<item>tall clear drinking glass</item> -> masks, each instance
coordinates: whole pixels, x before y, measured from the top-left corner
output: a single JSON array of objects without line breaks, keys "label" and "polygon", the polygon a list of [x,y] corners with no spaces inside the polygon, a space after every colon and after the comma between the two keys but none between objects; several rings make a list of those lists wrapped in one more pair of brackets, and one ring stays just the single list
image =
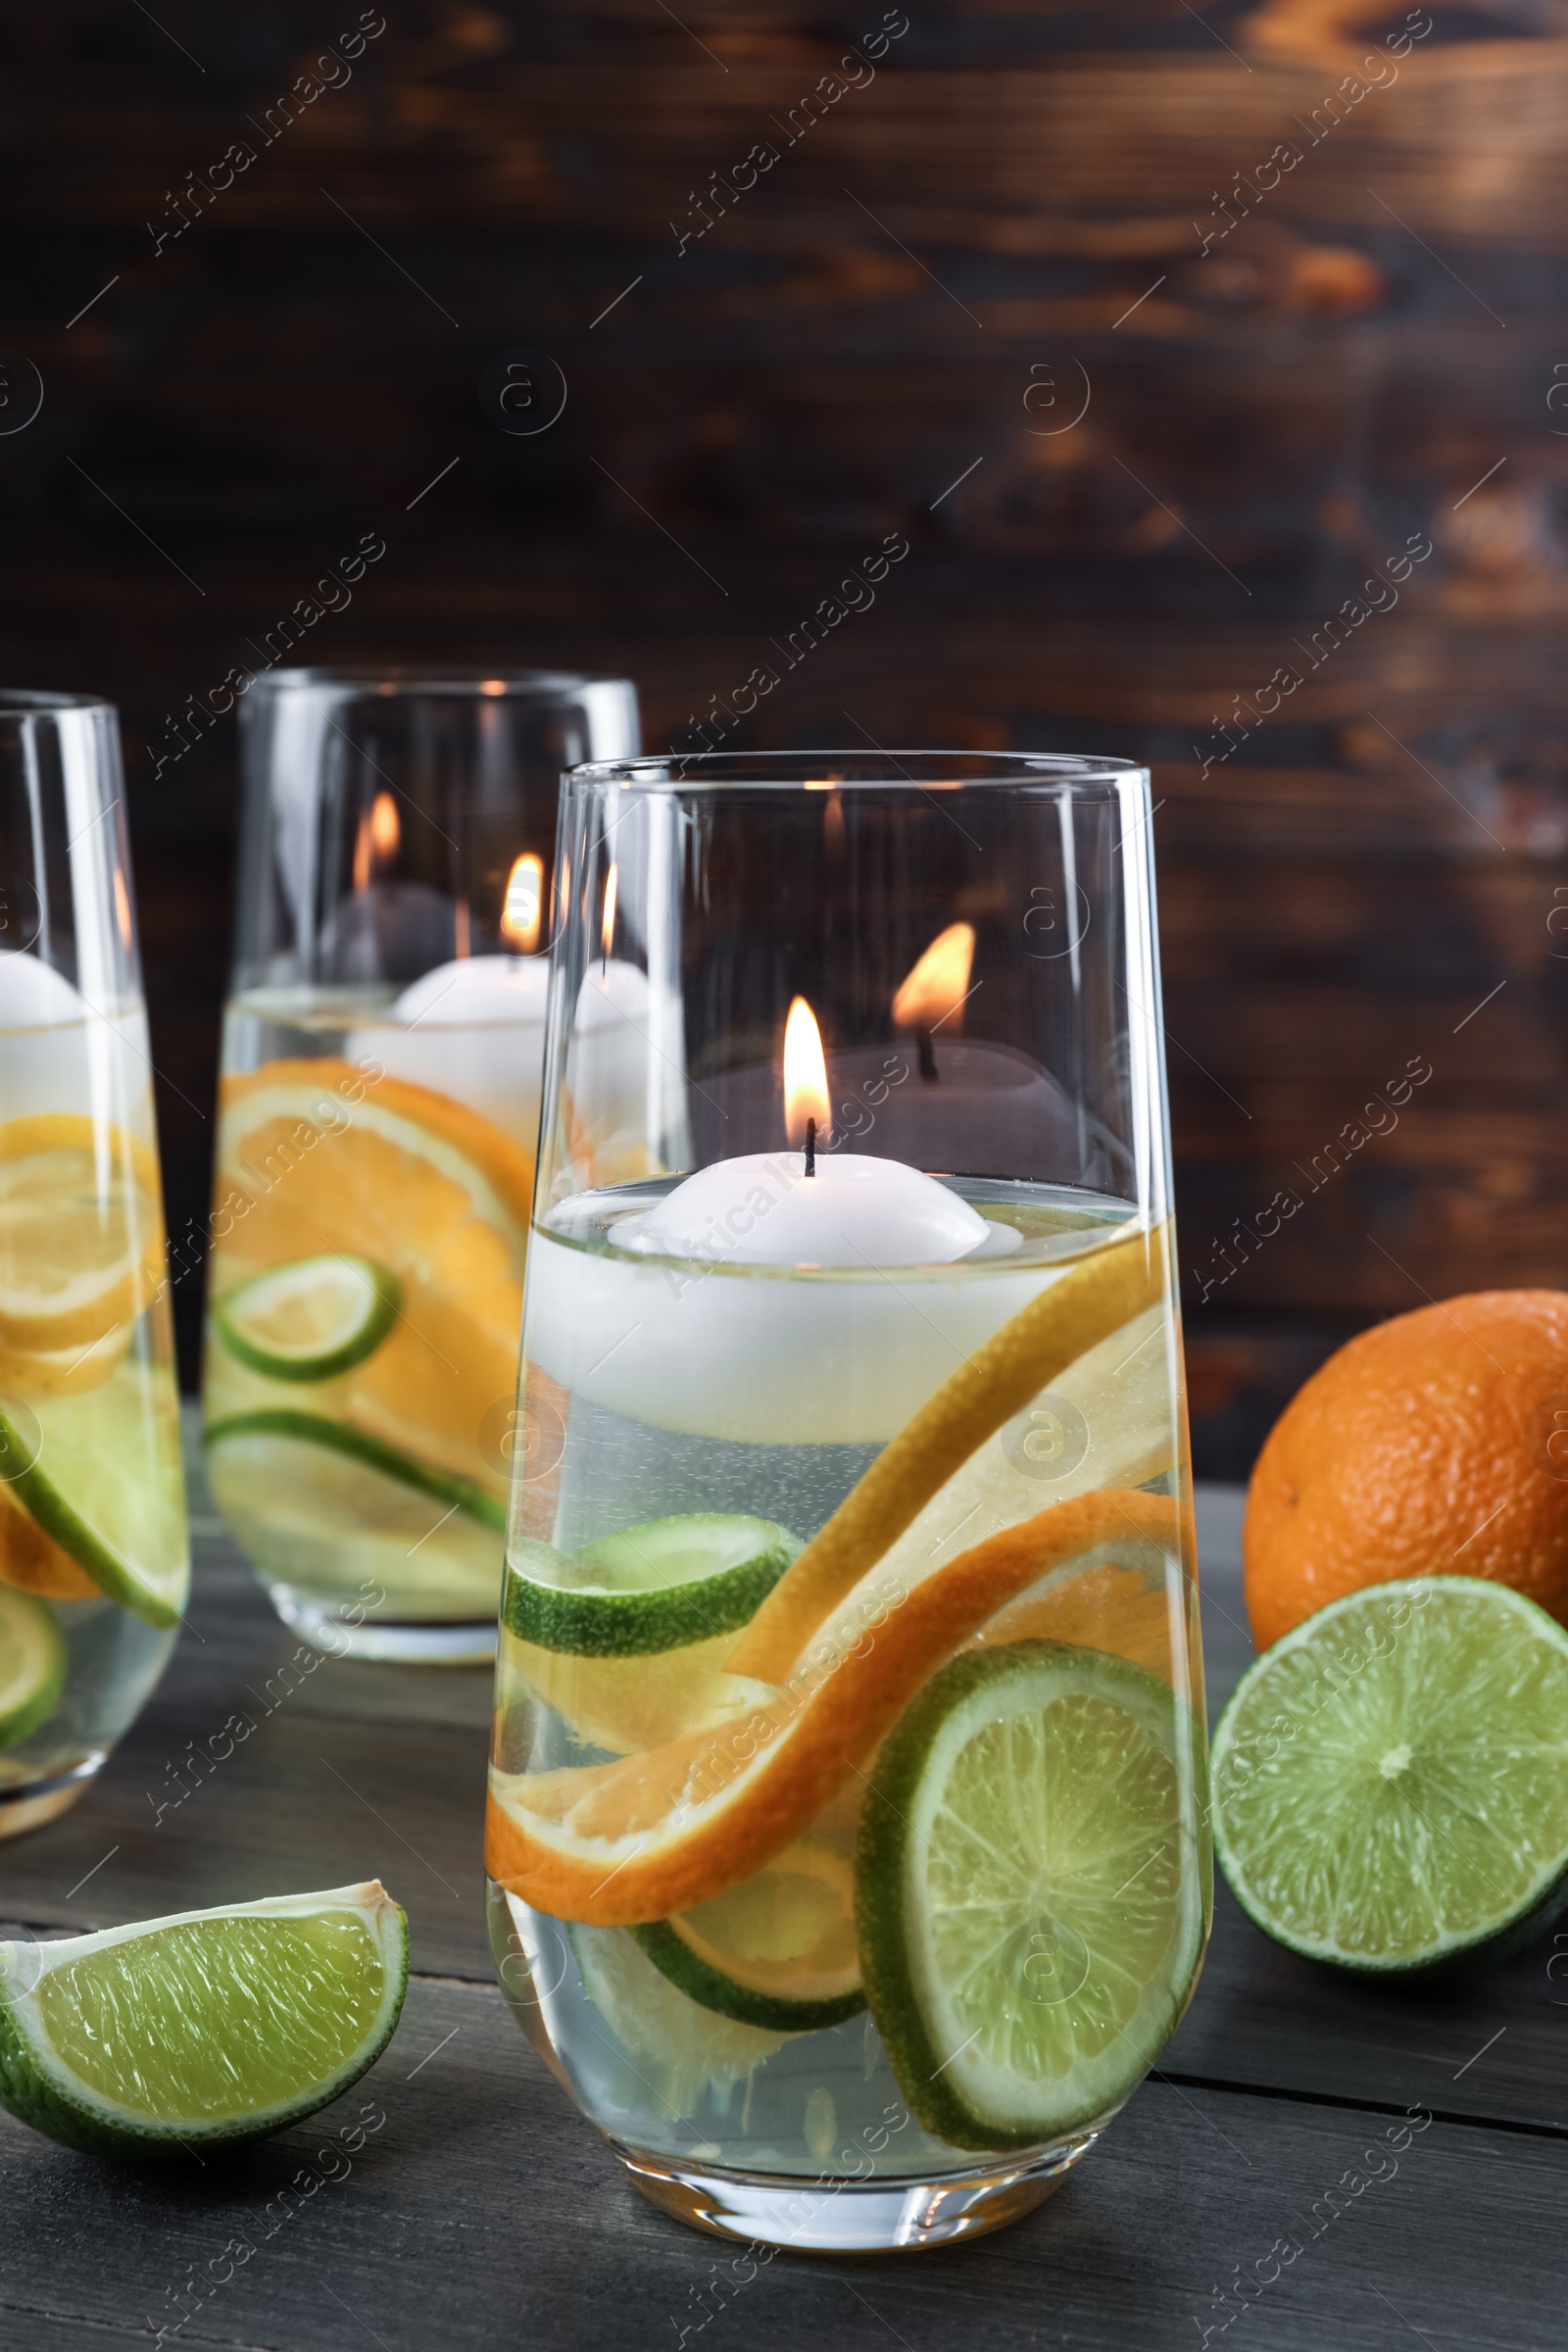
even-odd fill
[{"label": "tall clear drinking glass", "polygon": [[981,2232],[1036,2204],[1093,2142],[1158,2054],[1193,1990],[1211,1909],[1201,1687],[1146,771],[1117,761],[904,753],[717,756],[580,767],[564,787],[554,958],[487,1820],[493,1949],[517,2019],[647,2195],[694,2224],[777,2246],[867,2252]]},{"label": "tall clear drinking glass", "polygon": [[89,697],[0,693],[0,1838],[53,1820],[81,1793],[143,1704],[169,1660],[188,1592],[188,1562],[148,1028],[141,987],[116,711]]},{"label": "tall clear drinking glass", "polygon": [[637,698],[629,681],[565,674],[312,669],[274,672],[254,684],[242,712],[243,808],[234,980],[224,1021],[204,1379],[205,1454],[217,1503],[283,1616],[307,1640],[339,1655],[442,1662],[490,1657],[494,1645],[529,1208],[538,1123],[559,776],[565,765],[637,750]]}]

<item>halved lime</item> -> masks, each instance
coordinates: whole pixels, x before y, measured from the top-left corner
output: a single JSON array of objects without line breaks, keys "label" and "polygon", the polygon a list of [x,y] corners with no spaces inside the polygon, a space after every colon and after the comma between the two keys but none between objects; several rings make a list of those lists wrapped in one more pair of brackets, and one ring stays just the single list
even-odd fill
[{"label": "halved lime", "polygon": [[203,1435],[214,1499],[255,1564],[282,1581],[335,1592],[361,1574],[374,1577],[395,1601],[439,1591],[446,1602],[489,1615],[496,1609],[506,1506],[471,1480],[421,1462],[350,1424],[280,1406],[232,1415],[210,1424]]},{"label": "halved lime", "polygon": [[401,1303],[401,1286],[395,1273],[365,1257],[331,1252],[266,1269],[215,1301],[214,1324],[229,1351],[251,1368],[273,1379],[292,1382],[320,1382],[345,1372],[373,1352],[390,1330]]},{"label": "halved lime", "polygon": [[872,2013],[906,2103],[931,2132],[961,2149],[1042,2146],[1109,2115],[1135,2087],[1174,2028],[1196,1978],[1206,1923],[1195,1826],[1200,1759],[1192,1717],[1166,1686],[1128,1661],[1083,1646],[1029,1641],[957,1657],[933,1678],[884,1743],[862,1810],[857,1865],[857,1902],[863,1976]]},{"label": "halved lime", "polygon": [[1331,1603],[1284,1636],[1245,1674],[1215,1732],[1212,1777],[1215,1846],[1236,1898],[1262,1929],[1298,1953],[1368,1972],[1417,1969],[1487,1945],[1524,1942],[1568,1903],[1568,1634],[1532,1601],[1492,1581],[1448,1575],[1374,1586]]},{"label": "halved lime", "polygon": [[626,1530],[564,1555],[538,1542],[520,1542],[510,1551],[505,1615],[511,1633],[542,1648],[591,1657],[644,1656],[682,1647],[742,1629],[803,1547],[797,1539],[771,1521],[732,1514],[703,1513],[658,1520]]},{"label": "halved lime", "polygon": [[43,1600],[0,1583],[0,1750],[20,1743],[45,1721],[57,1704],[64,1683],[67,1661],[66,1643],[53,1613]]},{"label": "halved lime", "polygon": [[176,2153],[179,2147],[255,2137],[312,2113],[348,2088],[381,2053],[397,2024],[408,1978],[407,1917],[376,1881],[348,1887],[193,1912],[34,1945],[0,1943],[0,2101],[23,2121],[68,2145],[93,2152]]},{"label": "halved lime", "polygon": [[176,1395],[170,1371],[127,1358],[107,1382],[85,1393],[35,1396],[24,1403],[0,1396],[0,1460],[12,1468],[9,1482],[14,1497],[108,1596],[158,1631],[177,1624],[188,1594],[189,1571],[180,1462]]},{"label": "halved lime", "polygon": [[720,2090],[745,2078],[785,2044],[786,2035],[723,2017],[690,1999],[652,1963],[629,1931],[573,1924],[567,1932],[585,1994],[638,2071],[639,2077],[677,2117],[691,2116],[710,2087]]},{"label": "halved lime", "polygon": [[823,1841],[801,1839],[746,1881],[685,1913],[629,1931],[662,1974],[704,2007],[746,2024],[784,2033],[808,2032],[836,2025],[865,2008],[855,1924],[853,1868],[847,1855]]}]

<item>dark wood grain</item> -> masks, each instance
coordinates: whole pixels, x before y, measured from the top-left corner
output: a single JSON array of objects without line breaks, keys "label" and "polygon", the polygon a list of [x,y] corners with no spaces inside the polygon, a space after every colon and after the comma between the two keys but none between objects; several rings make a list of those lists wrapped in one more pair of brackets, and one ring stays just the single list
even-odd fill
[{"label": "dark wood grain", "polygon": [[[1053,2201],[1009,2232],[911,2262],[780,2257],[724,2303],[727,2251],[655,2213],[630,2187],[516,2033],[494,1989],[419,1982],[388,2056],[344,2102],[249,2155],[159,2178],[112,2172],[4,2125],[0,2141],[9,2246],[0,2291],[8,2343],[29,2352],[141,2341],[179,2310],[172,2297],[237,2239],[256,2252],[198,2311],[186,2333],[195,2342],[327,2352],[372,2337],[396,2352],[436,2343],[477,2349],[523,2340],[548,2352],[608,2343],[663,2352],[710,2311],[707,2339],[792,2349],[811,2340],[857,2348],[896,2339],[933,2352],[1019,2344],[1185,2346],[1226,2317],[1215,2293],[1289,2237],[1302,2252],[1254,2306],[1257,2337],[1288,2352],[1333,2344],[1383,2352],[1412,2326],[1439,2342],[1486,2342],[1524,2352],[1557,2345],[1555,2233],[1568,2164],[1564,2141],[1434,2121],[1393,2156],[1388,2116],[1351,2105],[1316,2107],[1152,2081]],[[276,2197],[368,2104],[386,2119],[343,2177],[282,2218]],[[1396,2111],[1430,2112],[1430,2069],[1410,2069]],[[1352,2198],[1343,2182],[1387,2173]]]},{"label": "dark wood grain", "polygon": [[[273,0],[218,10],[15,12],[5,27],[8,208],[18,236],[0,341],[34,358],[48,390],[37,423],[0,441],[0,662],[8,679],[108,690],[122,706],[172,1226],[202,1227],[234,808],[232,722],[169,761],[170,730],[366,527],[384,533],[387,558],[303,649],[313,659],[539,660],[630,670],[643,686],[649,743],[679,742],[889,529],[912,549],[873,611],[836,632],[729,741],[1049,747],[1142,755],[1154,766],[1176,1163],[1200,1466],[1235,1474],[1309,1359],[1367,1319],[1465,1287],[1561,1280],[1566,938],[1548,928],[1568,881],[1568,706],[1558,649],[1568,598],[1568,241],[1562,198],[1568,38],[1547,15],[1448,9],[1329,130],[1323,105],[1402,22],[1298,0],[922,5],[865,81],[792,133],[791,114],[883,13],[759,4],[673,15],[643,0],[405,8],[286,132],[257,127],[337,24]],[[1411,1053],[1435,1063],[1419,1108],[1223,1286],[1212,1254]],[[519,343],[554,355],[570,387],[561,423],[531,441],[496,431],[476,397],[484,363]],[[1411,532],[1433,545],[1389,610],[1317,663],[1298,651]],[[175,192],[240,135],[256,161],[159,247]],[[697,198],[763,137],[779,160],[681,249]],[[175,1291],[185,1376],[194,1378],[199,1279]],[[1293,661],[1303,682],[1275,714],[1256,714],[1258,690]],[[1302,158],[1272,189],[1259,168],[1283,139]]]}]

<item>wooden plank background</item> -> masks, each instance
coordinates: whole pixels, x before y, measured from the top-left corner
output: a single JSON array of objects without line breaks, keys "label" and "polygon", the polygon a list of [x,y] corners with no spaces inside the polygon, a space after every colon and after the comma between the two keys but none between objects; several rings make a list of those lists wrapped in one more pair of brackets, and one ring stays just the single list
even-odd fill
[{"label": "wooden plank background", "polygon": [[[907,10],[759,0],[674,13],[655,0],[390,1],[384,14],[343,5],[61,0],[4,25],[8,266],[0,348],[40,370],[43,410],[0,441],[5,681],[107,691],[122,705],[174,1234],[201,1232],[232,854],[233,722],[190,715],[366,530],[387,542],[346,610],[315,623],[296,658],[436,657],[625,667],[642,685],[649,745],[695,741],[692,730],[888,530],[906,534],[912,556],[726,740],[801,746],[864,741],[1118,751],[1153,764],[1182,1250],[1200,1466],[1239,1476],[1283,1398],[1331,1345],[1369,1319],[1466,1288],[1561,1280],[1568,1134],[1568,31],[1558,12],[1501,0],[1386,13],[1346,0],[1183,1],[911,0]],[[554,359],[569,393],[559,422],[530,439],[498,431],[478,397],[486,363],[522,348]],[[1330,652],[1323,624],[1409,541],[1432,550],[1351,628]],[[1414,1061],[1431,1072],[1394,1116],[1363,1108]],[[175,1289],[188,1369],[199,1308],[195,1274]],[[1270,1239],[1254,1223],[1284,1187],[1302,1203]],[[1271,711],[1266,689],[1283,664],[1302,682]],[[284,127],[277,99],[318,87]],[[740,188],[759,142],[777,160]],[[234,141],[254,159],[220,187]]]}]

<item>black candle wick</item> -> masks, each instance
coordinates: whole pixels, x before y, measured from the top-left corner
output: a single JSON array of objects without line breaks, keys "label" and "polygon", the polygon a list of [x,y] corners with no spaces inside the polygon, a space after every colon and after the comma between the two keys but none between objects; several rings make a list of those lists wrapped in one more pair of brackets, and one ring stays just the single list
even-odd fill
[{"label": "black candle wick", "polygon": [[815,1150],[817,1121],[812,1117],[808,1117],[807,1121],[804,1175],[808,1178],[815,1178]]},{"label": "black candle wick", "polygon": [[932,1034],[929,1029],[921,1027],[916,1029],[917,1058],[919,1074],[923,1081],[937,1081],[939,1074],[935,1057]]}]

